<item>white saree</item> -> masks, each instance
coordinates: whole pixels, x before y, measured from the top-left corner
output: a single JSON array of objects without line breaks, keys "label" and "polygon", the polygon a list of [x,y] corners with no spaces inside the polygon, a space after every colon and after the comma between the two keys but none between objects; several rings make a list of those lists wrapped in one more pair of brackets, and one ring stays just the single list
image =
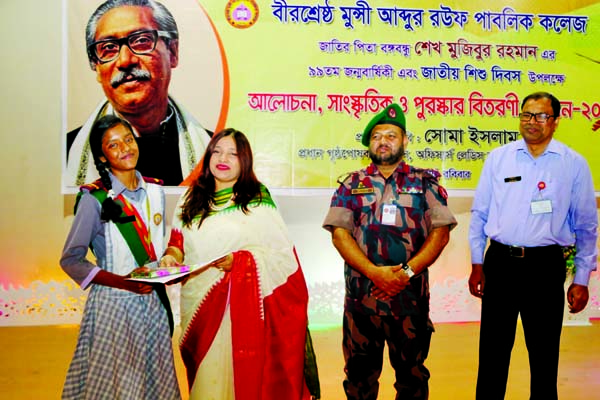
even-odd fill
[{"label": "white saree", "polygon": [[262,201],[249,204],[249,213],[245,214],[235,205],[207,216],[198,230],[197,220],[189,227],[182,227],[179,216],[181,201],[176,209],[170,245],[177,243],[185,253],[184,263],[190,265],[234,252],[234,263],[231,273],[210,268],[190,278],[183,286],[181,292],[182,355],[187,368],[191,399],[242,400],[308,399],[310,396],[304,380],[304,348],[306,336],[308,295],[305,281],[286,227],[268,193],[264,189]]}]

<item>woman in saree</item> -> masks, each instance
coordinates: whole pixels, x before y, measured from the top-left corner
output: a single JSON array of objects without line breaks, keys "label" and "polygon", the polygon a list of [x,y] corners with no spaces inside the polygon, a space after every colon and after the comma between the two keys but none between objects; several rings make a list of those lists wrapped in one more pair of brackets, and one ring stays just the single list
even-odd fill
[{"label": "woman in saree", "polygon": [[254,173],[252,151],[245,135],[233,129],[225,129],[211,138],[200,167],[199,175],[180,199],[175,210],[169,246],[161,260],[161,265],[196,265],[208,263],[209,267],[193,272],[183,284],[181,291],[181,316],[182,334],[180,348],[187,371],[190,399],[243,400],[291,400],[310,399],[310,394],[305,379],[305,345],[307,338],[307,313],[308,293],[302,270],[284,223],[267,188],[259,182]]}]

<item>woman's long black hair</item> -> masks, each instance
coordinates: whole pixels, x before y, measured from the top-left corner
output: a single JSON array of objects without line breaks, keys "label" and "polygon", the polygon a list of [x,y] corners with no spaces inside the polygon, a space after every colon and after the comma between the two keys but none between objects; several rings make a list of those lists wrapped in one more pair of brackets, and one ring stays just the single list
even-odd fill
[{"label": "woman's long black hair", "polygon": [[235,141],[240,168],[240,175],[233,186],[233,196],[235,204],[239,206],[244,213],[249,213],[248,205],[253,198],[261,195],[260,188],[261,184],[253,170],[253,156],[249,141],[243,133],[232,128],[227,128],[214,135],[208,145],[201,163],[201,171],[197,180],[192,183],[187,192],[180,216],[184,226],[190,227],[194,217],[201,216],[198,226],[200,226],[204,218],[209,212],[214,203],[215,185],[215,179],[210,170],[210,160],[217,144],[223,137],[230,136]]}]

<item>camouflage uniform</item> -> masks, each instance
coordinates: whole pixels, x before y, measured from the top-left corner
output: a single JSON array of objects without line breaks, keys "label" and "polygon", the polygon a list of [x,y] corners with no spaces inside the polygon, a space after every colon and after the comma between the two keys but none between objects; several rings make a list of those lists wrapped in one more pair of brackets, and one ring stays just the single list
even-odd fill
[{"label": "camouflage uniform", "polygon": [[[429,293],[428,270],[411,278],[409,286],[389,301],[378,300],[370,294],[374,286],[373,282],[345,263],[345,296],[343,330],[343,342],[346,378],[344,386],[348,399],[377,399],[378,381],[382,368],[384,343],[388,342],[390,362],[396,373],[397,399],[428,399],[428,380],[430,375],[424,363],[428,353],[433,325],[429,317]],[[401,162],[387,181],[373,164],[346,177],[333,196],[329,211],[323,224],[325,229],[332,231],[334,226],[349,230],[360,248],[375,265],[388,266],[406,263],[422,246],[431,229],[448,225],[453,228],[457,223],[447,206],[445,189],[438,184],[438,171],[418,169]],[[383,204],[392,204],[396,206],[395,225],[382,224]]]}]

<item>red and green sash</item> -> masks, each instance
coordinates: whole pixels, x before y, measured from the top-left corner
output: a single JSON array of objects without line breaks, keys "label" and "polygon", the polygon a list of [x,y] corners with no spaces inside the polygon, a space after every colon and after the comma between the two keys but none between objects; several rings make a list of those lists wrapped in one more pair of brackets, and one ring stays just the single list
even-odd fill
[{"label": "red and green sash", "polygon": [[[149,229],[145,224],[137,209],[121,194],[113,199],[120,204],[122,209],[121,219],[125,219],[127,222],[114,222],[121,233],[136,261],[139,267],[151,262],[157,260],[156,252],[152,243]],[[174,321],[169,299],[164,284],[153,284],[154,288],[167,313],[171,336],[174,331]],[[82,186],[81,189],[86,189],[102,204],[104,200],[108,197],[108,193],[106,189],[102,184],[100,179],[90,184]],[[159,183],[162,181],[151,178],[143,178],[146,182]],[[80,191],[77,196],[75,207],[75,212],[83,192],[84,191]]]},{"label": "red and green sash", "polygon": [[[121,205],[122,209],[121,218],[125,218],[129,221],[133,220],[133,223],[125,222],[114,222],[124,238],[139,266],[143,266],[149,262],[156,261],[157,257],[151,239],[148,228],[145,224],[137,209],[120,193],[114,200]],[[81,187],[88,189],[91,194],[102,204],[104,200],[108,197],[108,193],[99,180],[87,185]],[[78,203],[83,192],[79,191],[75,206],[76,211]]]}]

